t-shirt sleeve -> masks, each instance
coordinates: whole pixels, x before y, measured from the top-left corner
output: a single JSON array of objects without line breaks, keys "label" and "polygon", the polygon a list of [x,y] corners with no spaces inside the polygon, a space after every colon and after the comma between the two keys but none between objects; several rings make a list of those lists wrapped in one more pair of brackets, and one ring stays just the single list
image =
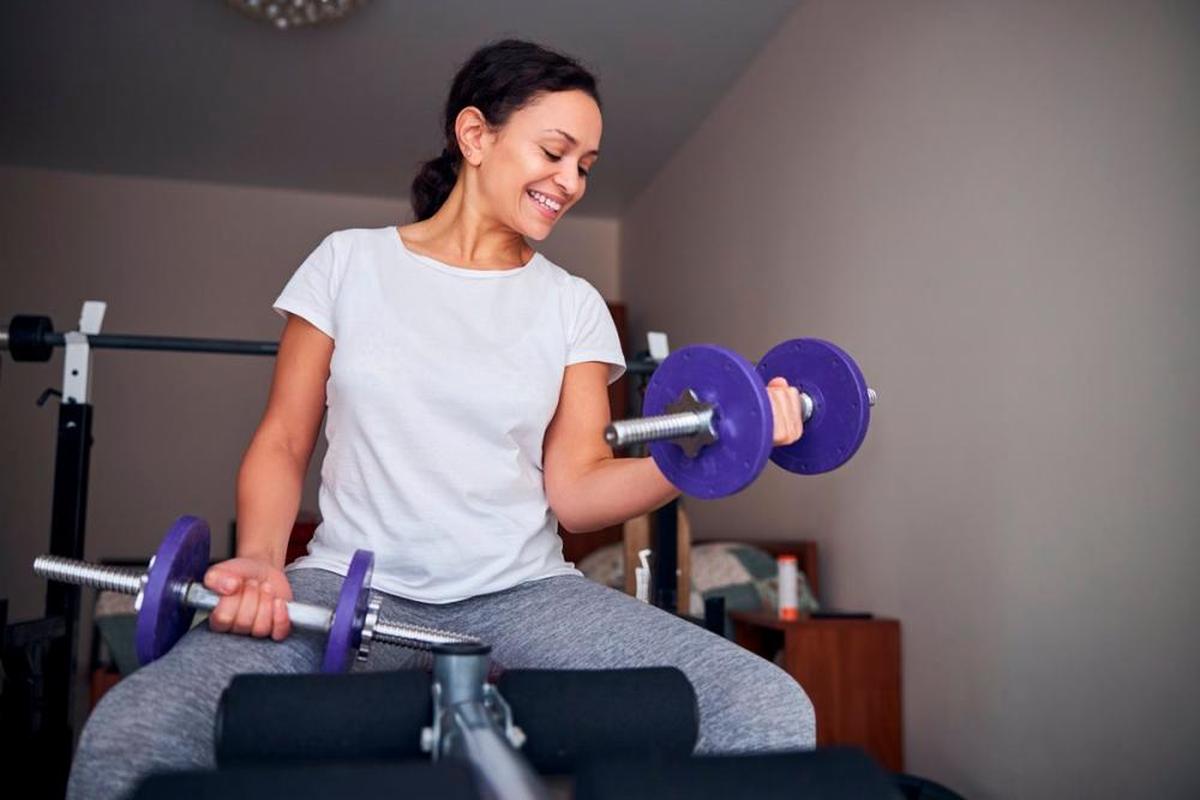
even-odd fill
[{"label": "t-shirt sleeve", "polygon": [[568,345],[567,365],[590,361],[600,361],[610,366],[608,381],[610,385],[621,377],[626,369],[626,363],[613,317],[600,293],[586,280],[576,277],[573,281],[575,293],[575,314]]},{"label": "t-shirt sleeve", "polygon": [[332,233],[324,239],[308,256],[295,271],[274,303],[272,308],[285,320],[290,312],[305,319],[327,335],[334,339],[334,304],[337,296],[338,274],[333,237]]}]

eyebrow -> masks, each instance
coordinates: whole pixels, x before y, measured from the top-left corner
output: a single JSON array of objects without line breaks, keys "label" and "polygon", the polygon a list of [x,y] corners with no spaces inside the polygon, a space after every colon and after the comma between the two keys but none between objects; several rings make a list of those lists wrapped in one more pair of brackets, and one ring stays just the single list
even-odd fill
[{"label": "eyebrow", "polygon": [[[544,129],[544,132],[556,133],[566,138],[573,146],[577,146],[578,142],[575,137],[560,129]],[[599,150],[593,150],[583,155],[599,155]]]}]

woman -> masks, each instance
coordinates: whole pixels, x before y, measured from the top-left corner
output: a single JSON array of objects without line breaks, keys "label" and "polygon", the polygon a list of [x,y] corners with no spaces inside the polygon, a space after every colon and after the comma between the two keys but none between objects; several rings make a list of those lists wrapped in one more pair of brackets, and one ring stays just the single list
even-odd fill
[{"label": "woman", "polygon": [[[235,673],[314,671],[322,658],[320,637],[291,633],[284,603],[291,599],[332,606],[354,549],[372,549],[376,557],[373,583],[388,618],[476,635],[491,644],[493,657],[506,667],[601,668],[672,665],[684,670],[697,691],[700,713],[698,752],[758,751],[813,746],[815,718],[805,693],[782,670],[693,624],[585,579],[563,558],[557,523],[572,532],[598,529],[644,514],[679,496],[651,459],[614,459],[601,434],[609,419],[607,388],[624,370],[624,359],[608,308],[594,288],[548,261],[527,243],[547,237],[557,220],[582,197],[601,142],[601,112],[594,78],[573,60],[526,42],[504,41],[477,51],[456,76],[446,105],[444,153],[424,166],[411,187],[416,222],[402,227],[344,230],[329,234],[294,273],[273,307],[286,318],[267,410],[246,452],[238,479],[239,539],[237,557],[209,568],[204,583],[224,596],[205,627],[194,628],[168,655],[130,675],[103,698],[83,731],[71,778],[70,795],[91,798],[120,795],[150,771],[212,765],[212,723],[220,693]],[[320,505],[323,519],[306,556],[283,569],[286,544],[300,503],[302,483],[326,407],[329,448],[321,468]],[[802,433],[798,393],[778,378],[770,383],[777,444],[793,442]],[[416,650],[375,647],[365,669],[396,669],[421,665]]]}]

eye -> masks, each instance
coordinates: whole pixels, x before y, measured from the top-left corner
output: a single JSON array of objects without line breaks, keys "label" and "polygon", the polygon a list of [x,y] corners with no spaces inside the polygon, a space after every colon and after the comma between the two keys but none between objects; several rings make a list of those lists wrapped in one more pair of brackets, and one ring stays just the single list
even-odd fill
[{"label": "eye", "polygon": [[[552,162],[557,162],[561,160],[563,156],[552,152],[543,147],[540,147],[547,159]],[[579,173],[580,177],[586,178],[589,176],[590,170],[579,167]]]}]

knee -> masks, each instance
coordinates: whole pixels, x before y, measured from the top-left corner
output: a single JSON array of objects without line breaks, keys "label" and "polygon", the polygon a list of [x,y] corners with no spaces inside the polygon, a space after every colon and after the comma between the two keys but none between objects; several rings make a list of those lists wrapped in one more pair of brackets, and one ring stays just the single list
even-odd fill
[{"label": "knee", "polygon": [[[709,703],[701,697],[701,735],[696,752],[720,753],[789,751],[814,748],[816,743],[816,720],[813,704],[804,689],[786,672],[774,665],[755,657],[744,669],[734,671]],[[709,706],[709,720],[705,720],[705,705]]]},{"label": "knee", "polygon": [[142,778],[155,771],[210,766],[212,761],[212,709],[185,687],[168,688],[156,685],[151,668],[143,668],[122,680],[106,692],[83,726],[73,760],[67,797],[92,798],[121,797],[131,792]]},{"label": "knee", "polygon": [[793,677],[781,669],[774,667],[770,670],[771,676],[764,679],[770,687],[768,691],[772,699],[769,703],[782,736],[778,749],[813,749],[816,744],[816,719],[814,707],[806,691]]}]

